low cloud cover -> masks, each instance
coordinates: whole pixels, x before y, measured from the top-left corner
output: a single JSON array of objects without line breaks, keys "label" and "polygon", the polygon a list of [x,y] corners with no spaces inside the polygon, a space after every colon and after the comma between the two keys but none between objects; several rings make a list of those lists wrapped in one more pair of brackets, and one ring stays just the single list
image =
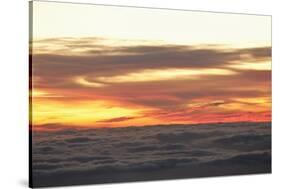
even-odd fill
[{"label": "low cloud cover", "polygon": [[33,138],[33,148],[32,163],[34,186],[44,186],[74,184],[83,184],[109,182],[116,182],[140,180],[192,177],[260,173],[266,173],[271,172],[271,123],[221,123],[223,124],[195,125],[176,125],[145,127],[110,128],[94,129],[79,129],[51,126],[56,129],[48,131],[35,131]]}]

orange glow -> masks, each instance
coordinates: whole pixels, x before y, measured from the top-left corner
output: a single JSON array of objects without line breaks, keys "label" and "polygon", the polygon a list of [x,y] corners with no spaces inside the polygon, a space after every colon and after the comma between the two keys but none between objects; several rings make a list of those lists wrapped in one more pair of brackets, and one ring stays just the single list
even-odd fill
[{"label": "orange glow", "polygon": [[89,101],[74,103],[64,103],[59,101],[41,100],[33,100],[33,124],[37,125],[53,123],[57,123],[69,125],[82,125],[86,126],[93,125],[91,126],[99,125],[98,123],[103,120],[112,119],[118,117],[125,117],[139,116],[139,110],[113,105],[109,102],[103,101],[97,100],[99,101]]},{"label": "orange glow", "polygon": [[[53,124],[69,127],[78,127],[82,128],[89,127],[117,127],[180,124],[214,123],[223,122],[258,122],[271,121],[271,67],[269,51],[270,47],[256,48],[243,50],[220,46],[220,48],[203,46],[186,48],[168,45],[160,42],[154,44],[135,41],[131,43],[127,42],[122,47],[122,41],[114,41],[90,38],[64,38],[60,39],[47,39],[34,42],[34,51],[32,64],[33,68],[33,82],[30,94],[32,98],[32,126],[44,129],[44,125]],[[56,44],[51,48],[45,48]],[[261,51],[261,55],[255,55]],[[232,60],[236,58],[240,60]]]}]

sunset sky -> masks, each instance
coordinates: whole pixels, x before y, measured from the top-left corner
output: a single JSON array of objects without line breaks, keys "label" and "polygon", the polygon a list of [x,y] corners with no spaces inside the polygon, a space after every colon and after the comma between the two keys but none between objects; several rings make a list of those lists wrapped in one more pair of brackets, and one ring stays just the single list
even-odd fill
[{"label": "sunset sky", "polygon": [[30,89],[32,97],[32,126],[39,126],[57,124],[67,126],[104,127],[138,126],[162,124],[187,124],[216,122],[271,121],[271,16],[263,16],[167,10],[91,5],[39,2],[33,2],[32,53],[32,88]]}]

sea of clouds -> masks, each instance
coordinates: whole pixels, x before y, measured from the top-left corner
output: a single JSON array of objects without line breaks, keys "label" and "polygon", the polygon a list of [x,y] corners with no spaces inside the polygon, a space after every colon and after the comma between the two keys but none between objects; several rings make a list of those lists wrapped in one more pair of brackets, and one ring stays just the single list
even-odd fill
[{"label": "sea of clouds", "polygon": [[[183,125],[156,126],[116,128],[86,129],[65,128],[46,131],[33,131],[32,136],[32,178],[35,186],[46,186],[76,184],[139,180],[146,180],[150,173],[152,179],[170,178],[169,174],[161,178],[161,174],[165,172],[181,177],[214,176],[226,174],[234,174],[262,173],[271,172],[271,123],[225,123],[223,124],[215,124],[195,125],[191,126]],[[196,165],[200,170],[200,166],[204,167],[204,172],[208,174],[194,172],[190,167],[196,168]],[[61,127],[55,125],[48,126],[56,129]]]}]

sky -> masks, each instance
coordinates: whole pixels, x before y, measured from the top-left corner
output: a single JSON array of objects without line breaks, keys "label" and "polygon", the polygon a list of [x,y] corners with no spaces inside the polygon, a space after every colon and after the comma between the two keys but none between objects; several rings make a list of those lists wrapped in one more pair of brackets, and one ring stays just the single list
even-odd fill
[{"label": "sky", "polygon": [[259,122],[271,120],[271,17],[267,16],[168,10],[60,3],[42,2],[33,2],[32,29],[31,45],[32,49],[32,87],[30,91],[32,98],[32,125],[39,126],[56,124],[69,126],[92,127],[113,127],[138,126],[164,124],[182,124],[253,121]]}]

